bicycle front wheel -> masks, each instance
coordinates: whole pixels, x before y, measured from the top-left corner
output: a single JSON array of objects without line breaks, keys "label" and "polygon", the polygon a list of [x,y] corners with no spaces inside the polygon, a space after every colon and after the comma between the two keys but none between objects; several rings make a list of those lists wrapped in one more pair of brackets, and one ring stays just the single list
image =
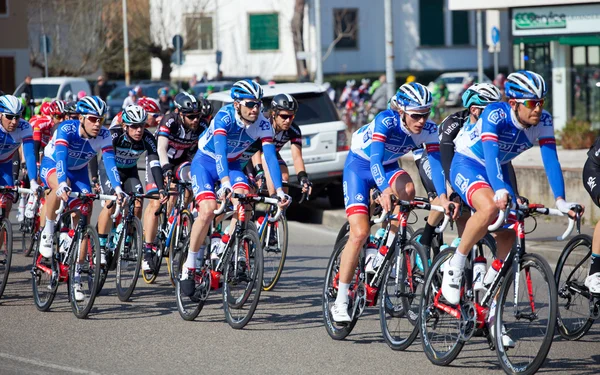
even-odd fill
[{"label": "bicycle front wheel", "polygon": [[235,329],[241,329],[250,321],[256,309],[261,293],[263,282],[263,253],[259,237],[254,223],[248,222],[247,227],[238,238],[234,238],[233,246],[230,257],[226,259],[223,292],[223,303],[226,319],[230,326]]},{"label": "bicycle front wheel", "polygon": [[58,235],[54,233],[54,244],[53,255],[50,259],[44,258],[39,254],[39,239],[40,233],[38,232],[33,237],[31,246],[35,248],[33,260],[32,277],[32,286],[34,301],[36,308],[40,311],[48,311],[55,297],[59,284],[58,276],[59,272],[59,264],[56,257],[58,253]]},{"label": "bicycle front wheel", "polygon": [[3,218],[0,224],[0,296],[1,298],[6,287],[7,282],[11,264],[13,248],[12,237],[12,227],[9,221],[5,218]]},{"label": "bicycle front wheel", "polygon": [[121,236],[116,274],[116,287],[119,300],[125,302],[130,298],[136,286],[141,266],[142,256],[142,223],[137,217],[133,217],[133,220],[129,223]]},{"label": "bicycle front wheel", "polygon": [[281,275],[286,259],[288,243],[288,224],[285,215],[282,215],[279,221],[272,223],[268,223],[262,234],[261,242],[263,247],[264,265],[263,290],[268,291],[272,290],[277,283]]},{"label": "bicycle front wheel", "polygon": [[[210,293],[211,287],[211,270],[206,267],[201,266],[201,268],[196,271],[195,282],[195,290],[193,296],[186,296],[183,292],[179,282],[181,274],[181,270],[176,276],[175,281],[176,300],[178,311],[183,320],[192,321],[199,315]],[[187,239],[183,245],[183,249],[179,251],[181,262],[185,262],[187,258],[189,249],[189,239]],[[201,262],[205,262],[203,258]]]},{"label": "bicycle front wheel", "polygon": [[40,218],[38,214],[32,219],[25,219],[32,221],[32,230],[28,231],[22,232],[24,238],[22,241],[23,248],[23,252],[24,256],[29,257],[35,250],[37,245],[33,240],[34,238],[40,230]]},{"label": "bicycle front wheel", "polygon": [[193,224],[193,216],[187,209],[182,211],[180,215],[179,224],[175,230],[176,230],[173,243],[167,262],[168,271],[171,282],[174,286],[181,272],[181,265],[185,261],[185,257],[183,257],[183,248],[188,238],[190,238]]},{"label": "bicycle front wheel", "polygon": [[[515,281],[515,273],[511,271],[507,276],[503,284],[497,303],[495,325],[490,328],[494,330],[494,342],[500,363],[504,371],[508,374],[534,374],[540,367],[546,358],[552,343],[557,317],[557,290],[552,271],[546,260],[537,254],[525,254],[520,262],[520,271]],[[514,348],[507,348],[503,346],[503,335],[508,335],[515,344]]]},{"label": "bicycle front wheel", "polygon": [[[86,318],[92,308],[97,293],[101,270],[100,262],[101,260],[101,253],[98,235],[95,228],[88,224],[84,229],[83,233],[79,234],[77,239],[79,244],[83,245],[86,239],[87,244],[81,252],[79,246],[75,245],[74,253],[71,257],[69,272],[69,293],[72,310],[75,316],[80,319]],[[82,257],[79,262],[80,254]]]}]

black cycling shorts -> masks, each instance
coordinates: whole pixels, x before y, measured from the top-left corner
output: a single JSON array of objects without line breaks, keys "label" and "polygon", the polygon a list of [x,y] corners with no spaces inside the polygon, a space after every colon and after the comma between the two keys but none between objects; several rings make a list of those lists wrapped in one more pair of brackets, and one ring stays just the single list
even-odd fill
[{"label": "black cycling shorts", "polygon": [[585,188],[595,204],[600,208],[600,166],[588,158],[584,166],[582,175],[583,179],[583,184]]},{"label": "black cycling shorts", "polygon": [[431,170],[429,161],[427,155],[423,154],[421,158],[415,161],[415,163],[419,171],[419,175],[422,183],[427,193],[429,199],[432,200],[437,197],[437,193],[431,175]]},{"label": "black cycling shorts", "polygon": [[[123,189],[126,193],[134,193],[143,194],[144,192],[142,183],[139,178],[137,166],[130,168],[118,168],[120,178]],[[104,163],[99,163],[98,169],[99,171],[99,181],[101,188],[103,194],[114,194],[114,190],[106,173]]]}]

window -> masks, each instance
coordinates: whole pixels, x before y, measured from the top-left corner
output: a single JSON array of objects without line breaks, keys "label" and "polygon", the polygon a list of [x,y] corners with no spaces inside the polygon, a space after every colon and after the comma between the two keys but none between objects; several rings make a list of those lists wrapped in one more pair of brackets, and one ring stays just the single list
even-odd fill
[{"label": "window", "polygon": [[185,44],[188,50],[213,50],[213,32],[212,17],[206,16],[186,16],[186,34],[187,40]]},{"label": "window", "polygon": [[420,46],[441,46],[445,45],[444,26],[444,0],[421,0],[419,3],[419,19],[420,41]]},{"label": "window", "polygon": [[273,13],[271,14],[253,14],[249,15],[250,43],[250,50],[256,51],[259,50],[279,50],[279,36],[278,13]]},{"label": "window", "polygon": [[335,46],[336,49],[353,49],[357,48],[358,32],[358,9],[354,8],[347,8],[345,9],[334,9],[333,12],[334,17],[333,21],[334,29],[334,40],[339,39]]},{"label": "window", "polygon": [[469,11],[452,11],[452,45],[470,45],[469,20]]},{"label": "window", "polygon": [[0,0],[0,15],[7,15],[8,13],[8,0]]}]

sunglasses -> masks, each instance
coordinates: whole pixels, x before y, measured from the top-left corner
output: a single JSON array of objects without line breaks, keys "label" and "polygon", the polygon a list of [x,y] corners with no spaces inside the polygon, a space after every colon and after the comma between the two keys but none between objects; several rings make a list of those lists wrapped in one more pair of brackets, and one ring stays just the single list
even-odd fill
[{"label": "sunglasses", "polygon": [[242,101],[241,104],[248,108],[252,109],[261,105],[261,102],[251,101]]},{"label": "sunglasses", "polygon": [[141,128],[145,127],[145,124],[141,123],[136,123],[138,124],[127,124],[128,127],[132,129],[137,130]]},{"label": "sunglasses", "polygon": [[159,113],[149,113],[149,114],[151,117],[156,119],[156,118],[160,117],[161,114]]},{"label": "sunglasses", "polygon": [[281,119],[285,120],[290,119],[295,117],[295,116],[293,113],[292,115],[286,114],[280,114],[278,115]]},{"label": "sunglasses", "polygon": [[102,117],[92,116],[85,116],[86,119],[92,123],[102,123],[103,118]]},{"label": "sunglasses", "polygon": [[526,99],[524,100],[516,100],[517,103],[521,104],[527,108],[532,110],[538,107],[542,107],[543,108],[545,101],[545,99],[535,100],[530,99]]},{"label": "sunglasses", "polygon": [[65,117],[65,115],[61,114],[59,115],[53,115],[53,118],[60,120],[63,120]]},{"label": "sunglasses", "polygon": [[431,112],[421,113],[412,113],[406,112],[411,118],[412,119],[417,121],[423,119],[427,119],[430,115]]},{"label": "sunglasses", "polygon": [[193,115],[188,115],[184,116],[189,120],[192,121],[196,120],[200,118],[200,115],[198,114],[191,114]]},{"label": "sunglasses", "polygon": [[77,114],[71,114],[67,116],[70,118],[68,119],[74,120],[78,119],[79,115]]},{"label": "sunglasses", "polygon": [[4,114],[4,116],[7,120],[11,121],[15,119],[18,120],[19,120],[21,116],[20,115],[16,115]]}]

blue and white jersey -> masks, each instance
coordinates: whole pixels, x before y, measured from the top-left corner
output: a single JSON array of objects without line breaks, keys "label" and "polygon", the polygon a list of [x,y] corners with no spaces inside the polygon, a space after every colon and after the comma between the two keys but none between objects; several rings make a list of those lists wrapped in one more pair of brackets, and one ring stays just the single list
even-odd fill
[{"label": "blue and white jersey", "polygon": [[68,120],[59,124],[51,140],[44,150],[44,156],[56,162],[56,172],[59,183],[66,182],[66,170],[80,170],[87,167],[89,161],[101,151],[103,154],[103,161],[107,170],[114,173],[107,173],[111,182],[112,186],[120,186],[120,182],[115,162],[115,158],[111,135],[109,130],[103,127],[96,138],[83,138],[80,134],[80,124],[79,120]]},{"label": "blue and white jersey", "polygon": [[429,157],[433,160],[431,164],[434,181],[438,195],[445,194],[446,190],[440,161],[438,132],[437,125],[431,121],[426,122],[420,134],[412,134],[402,122],[398,112],[389,109],[379,113],[372,122],[360,128],[352,135],[351,148],[351,154],[370,163],[371,172],[379,188],[383,190],[389,186],[384,176],[383,167],[397,162],[400,157],[415,149],[419,149],[424,145]]},{"label": "blue and white jersey", "polygon": [[500,165],[506,164],[525,151],[533,147],[534,143],[538,140],[540,147],[543,161],[551,186],[556,197],[564,197],[564,182],[556,150],[556,143],[553,126],[552,117],[547,111],[543,110],[541,115],[540,122],[535,126],[525,127],[520,124],[508,103],[507,102],[488,104],[476,124],[466,124],[455,139],[456,152],[475,160],[485,167],[492,187],[496,191],[506,187]]},{"label": "blue and white jersey", "polygon": [[37,179],[37,171],[36,160],[33,141],[33,130],[31,126],[27,121],[20,119],[16,127],[12,132],[8,132],[5,128],[0,125],[0,164],[11,162],[12,164],[12,158],[15,152],[17,152],[20,145],[23,144],[23,149],[28,172],[29,179]]}]

